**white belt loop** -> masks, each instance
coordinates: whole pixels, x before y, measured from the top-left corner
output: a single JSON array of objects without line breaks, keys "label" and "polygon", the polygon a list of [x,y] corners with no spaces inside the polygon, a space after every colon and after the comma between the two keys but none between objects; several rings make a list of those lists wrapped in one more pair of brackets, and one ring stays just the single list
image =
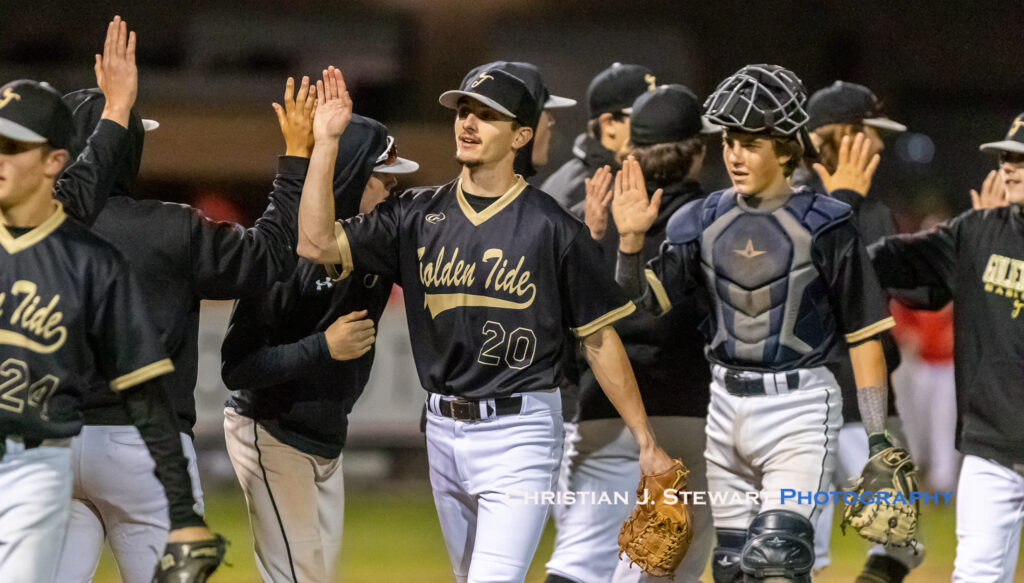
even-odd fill
[{"label": "white belt loop", "polygon": [[774,374],[775,380],[779,394],[788,394],[789,392],[787,373],[783,372]]},{"label": "white belt loop", "polygon": [[776,382],[775,378],[773,374],[764,374],[762,377],[762,381],[764,386],[766,395],[777,395],[778,391],[776,386]]}]

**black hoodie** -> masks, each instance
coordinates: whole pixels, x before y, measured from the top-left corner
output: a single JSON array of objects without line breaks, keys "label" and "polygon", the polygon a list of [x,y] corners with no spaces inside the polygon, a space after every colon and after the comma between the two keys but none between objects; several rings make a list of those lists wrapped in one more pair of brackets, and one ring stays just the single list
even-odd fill
[{"label": "black hoodie", "polygon": [[[660,318],[640,309],[613,325],[621,338],[635,374],[647,414],[651,416],[676,416],[705,417],[710,399],[710,366],[704,355],[705,341],[698,328],[706,316],[708,304],[698,296],[694,302],[677,305]],[[657,218],[646,234],[642,253],[644,262],[656,256],[665,236],[666,227],[671,216],[686,203],[704,196],[701,186],[693,180],[663,187],[663,195]],[[578,420],[617,418],[618,414],[599,386],[591,369],[582,361],[579,381],[580,393]],[[608,231],[601,243],[605,250],[604,257],[609,273],[614,274],[618,236],[613,223],[609,220]],[[574,210],[581,216],[583,208],[581,204]],[[650,191],[656,190],[653,184],[648,186]],[[608,241],[615,241],[613,248]]]},{"label": "black hoodie", "polygon": [[[178,418],[180,431],[191,434],[196,419],[194,389],[197,376],[199,307],[201,299],[229,299],[260,292],[292,272],[296,261],[297,217],[298,201],[309,160],[281,156],[270,204],[254,228],[247,229],[235,224],[209,221],[200,211],[186,205],[130,198],[141,159],[144,133],[140,117],[133,110],[129,130],[131,156],[123,157],[106,205],[100,212],[92,229],[113,244],[127,258],[145,296],[150,317],[160,329],[175,370],[164,378]],[[87,425],[128,425],[132,422],[117,397],[107,391],[93,391],[83,406]],[[79,139],[96,126],[105,103],[101,92],[96,88],[67,94],[64,99],[72,110]]]},{"label": "black hoodie", "polygon": [[588,134],[584,133],[577,136],[572,151],[574,157],[559,168],[542,184],[541,190],[549,194],[564,208],[569,210],[585,199],[585,184],[584,179],[589,178],[601,167],[608,165],[614,170],[618,170],[619,165],[615,160],[615,153],[608,149]]},{"label": "black hoodie", "polygon": [[[228,404],[241,414],[256,420],[280,441],[306,453],[328,458],[337,458],[346,442],[347,416],[366,385],[374,357],[373,349],[356,360],[338,361],[331,359],[324,332],[337,318],[354,311],[367,310],[376,327],[392,290],[392,282],[374,274],[356,272],[342,281],[332,281],[322,266],[301,258],[292,276],[261,295],[238,300],[222,349],[224,383],[234,392]],[[344,219],[358,214],[360,200],[377,158],[386,146],[387,129],[377,121],[355,115],[340,139],[334,182],[336,218]]]}]

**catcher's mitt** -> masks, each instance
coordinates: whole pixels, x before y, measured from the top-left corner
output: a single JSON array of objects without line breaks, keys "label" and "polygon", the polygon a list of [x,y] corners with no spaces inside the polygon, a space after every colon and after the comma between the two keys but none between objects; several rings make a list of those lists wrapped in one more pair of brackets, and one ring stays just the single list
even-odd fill
[{"label": "catcher's mitt", "polygon": [[216,534],[216,538],[197,541],[167,543],[163,554],[157,564],[154,576],[153,583],[204,583],[220,564],[225,554],[226,542],[222,536]]},{"label": "catcher's mitt", "polygon": [[666,577],[671,576],[686,554],[692,539],[692,522],[690,509],[677,498],[674,504],[671,496],[665,501],[666,490],[685,491],[688,486],[686,478],[688,471],[677,458],[670,469],[661,474],[642,476],[637,489],[638,501],[647,500],[647,504],[639,504],[622,526],[618,538],[620,554],[626,553],[632,564],[636,564],[649,574]]},{"label": "catcher's mitt", "polygon": [[[916,497],[911,498],[911,493],[917,491],[916,469],[907,451],[890,445],[871,457],[866,464],[860,477],[854,482],[852,492],[857,494],[856,502],[845,507],[842,525],[843,531],[848,523],[865,539],[879,544],[902,547],[916,545],[916,536],[918,525],[919,504]],[[865,493],[869,493],[869,500],[864,500]]]}]

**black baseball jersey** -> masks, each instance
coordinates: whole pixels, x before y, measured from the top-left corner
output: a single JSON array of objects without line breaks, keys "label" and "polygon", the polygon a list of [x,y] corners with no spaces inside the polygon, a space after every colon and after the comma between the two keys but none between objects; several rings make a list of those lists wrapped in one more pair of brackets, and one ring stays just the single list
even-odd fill
[{"label": "black baseball jersey", "polygon": [[582,338],[634,311],[634,306],[601,267],[600,252],[583,223],[559,207],[552,197],[519,179],[503,196],[481,212],[473,211],[462,192],[460,179],[439,187],[413,189],[382,203],[371,213],[337,223],[336,232],[342,258],[341,277],[355,269],[393,279],[403,287],[414,356],[421,383],[430,392],[481,399],[556,387],[567,329]]},{"label": "black baseball jersey", "polygon": [[775,372],[827,365],[836,342],[843,338],[852,345],[872,338],[895,325],[847,205],[809,190],[799,190],[772,208],[750,209],[730,188],[689,204],[673,217],[667,229],[667,240],[647,271],[648,289],[644,299],[646,307],[659,313],[689,299],[698,287],[706,289],[714,307],[705,325],[709,359],[732,369]]},{"label": "black baseball jersey", "polygon": [[1021,422],[1021,404],[1024,400],[1024,223],[1024,208],[1017,204],[1006,207],[963,213],[945,225],[918,234],[887,237],[869,248],[880,280],[887,287],[907,288],[924,285],[938,287],[953,294],[954,326],[954,354],[958,416],[956,443],[962,453],[993,459],[1009,467],[1024,462],[1024,426]]},{"label": "black baseball jersey", "polygon": [[173,371],[173,366],[147,316],[144,302],[122,256],[109,244],[72,219],[66,217],[61,204],[55,203],[55,212],[41,224],[17,238],[0,225],[0,376],[0,432],[38,439],[68,437],[78,433],[82,423],[80,404],[89,390],[124,390]]}]

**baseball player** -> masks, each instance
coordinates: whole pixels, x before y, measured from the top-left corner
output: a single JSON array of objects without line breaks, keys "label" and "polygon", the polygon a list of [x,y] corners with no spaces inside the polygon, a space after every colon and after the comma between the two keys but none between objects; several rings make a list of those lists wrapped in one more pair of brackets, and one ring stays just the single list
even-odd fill
[{"label": "baseball player", "polygon": [[[242,299],[236,304],[222,349],[224,383],[234,392],[226,407],[224,424],[227,448],[247,502],[254,539],[257,565],[264,581],[334,582],[335,569],[342,542],[344,499],[342,451],[345,444],[348,415],[366,385],[372,364],[375,330],[390,295],[393,281],[372,273],[358,273],[335,283],[322,266],[302,259],[291,276],[263,294]],[[340,139],[333,183],[337,217],[342,219],[369,212],[387,197],[398,175],[417,171],[418,163],[398,157],[394,138],[388,135],[386,126],[355,114]]]},{"label": "baseball player", "polygon": [[[90,392],[116,390],[122,407],[143,436],[169,508],[171,535],[165,538],[169,543],[213,538],[194,509],[186,466],[161,378],[174,369],[147,317],[145,304],[123,258],[110,245],[65,214],[62,205],[53,198],[55,179],[67,159],[73,129],[70,113],[51,86],[23,79],[0,87],[0,238],[0,374],[4,378],[0,411],[0,486],[5,494],[0,499],[0,580],[20,583],[57,581],[54,554],[60,549],[67,524],[71,489],[71,453],[68,440],[82,428],[81,403]],[[114,21],[121,60],[134,52],[134,39]],[[152,576],[155,559],[148,567]]]},{"label": "baseball player", "polygon": [[[669,456],[680,459],[689,470],[688,483],[693,490],[707,490],[704,459],[705,423],[711,377],[697,328],[705,314],[695,306],[679,306],[662,319],[639,311],[614,324],[629,355],[650,421]],[[706,152],[700,101],[682,85],[665,85],[643,93],[632,105],[629,152],[636,160],[623,163],[637,165],[651,179],[646,185],[648,192],[662,191],[658,218],[644,236],[644,260],[656,257],[670,217],[685,204],[705,196],[697,179]],[[593,371],[585,366],[580,377],[580,401],[575,422],[566,424],[566,442],[558,488],[566,492],[632,492],[640,478],[637,444],[597,384]],[[632,504],[565,504],[554,513],[557,532],[553,555],[546,565],[548,583],[615,581],[638,581],[641,577],[640,567],[631,566],[628,558],[618,562],[618,528],[631,512]],[[704,571],[713,542],[710,506],[692,506],[694,539],[673,581],[697,582]],[[610,167],[603,168],[588,182],[587,198],[578,213],[584,215],[592,237],[597,241],[614,229],[607,218],[607,206],[612,194]],[[605,256],[605,270],[614,274],[614,254]]]},{"label": "baseball player", "polygon": [[[894,324],[847,205],[809,190],[792,190],[787,179],[811,147],[806,130],[806,91],[792,71],[773,65],[750,65],[724,80],[704,104],[709,121],[723,126],[723,158],[733,186],[686,205],[668,223],[665,243],[645,273],[642,267],[643,234],[650,228],[660,201],[657,195],[648,200],[641,174],[632,172],[623,176],[611,209],[621,236],[616,278],[650,310],[662,314],[692,299],[694,290],[703,290],[711,300],[711,311],[704,325],[712,368],[711,399],[708,415],[706,459],[709,491],[727,494],[711,504],[718,541],[711,562],[716,583],[774,578],[809,581],[813,560],[813,524],[821,507],[813,503],[783,503],[781,489],[818,492],[831,481],[841,417],[841,390],[826,365],[835,343],[845,337],[857,379],[858,402],[872,452],[889,447],[885,434],[887,373],[878,334]],[[865,191],[868,185],[846,166],[873,167],[878,163],[863,147],[833,175],[833,186]]]},{"label": "baseball player", "polygon": [[585,179],[592,177],[598,169],[608,165],[614,172],[619,169],[619,160],[616,156],[630,140],[630,109],[635,99],[645,92],[654,90],[657,85],[655,75],[648,69],[640,65],[615,63],[594,77],[587,90],[587,101],[589,116],[586,132],[577,136],[572,150],[573,158],[558,169],[542,184],[541,190],[551,195],[564,209],[571,209],[585,199]]},{"label": "baseball player", "polygon": [[369,214],[335,223],[331,179],[338,139],[352,113],[340,70],[325,70],[314,127],[315,144],[300,206],[298,253],[319,263],[337,265],[340,278],[362,269],[402,283],[418,375],[428,393],[426,438],[435,503],[455,576],[459,582],[523,581],[543,529],[561,457],[562,425],[557,377],[567,327],[582,340],[601,383],[641,445],[640,461],[643,472],[664,471],[672,463],[654,441],[628,360],[611,323],[633,312],[633,307],[598,267],[596,246],[582,224],[512,172],[515,151],[530,141],[541,109],[521,80],[500,70],[489,70],[440,97],[441,104],[455,110],[456,156],[463,168],[459,178],[439,187],[412,189],[379,205]]},{"label": "baseball player", "polygon": [[[196,419],[194,392],[197,373],[200,299],[231,299],[264,290],[293,270],[298,197],[305,170],[313,101],[307,94],[308,79],[299,88],[297,105],[293,99],[295,81],[289,80],[283,106],[277,111],[289,154],[280,159],[271,203],[254,228],[247,230],[237,225],[212,222],[191,206],[131,198],[142,154],[145,124],[133,111],[129,125],[129,153],[117,161],[117,179],[110,189],[111,198],[99,213],[93,228],[122,253],[139,279],[150,317],[157,325],[175,368],[166,381],[180,442],[189,461],[192,491],[197,501],[196,511],[202,513],[202,495],[191,432]],[[146,457],[142,439],[120,404],[103,393],[87,396],[83,404],[85,428],[71,444],[75,471],[70,523],[58,573],[60,581],[90,581],[98,564],[104,540],[108,540],[124,582],[150,581],[157,554],[168,534],[167,509]],[[103,95],[94,89],[69,93],[63,100],[73,109],[74,120],[80,130],[93,126],[104,105]]]},{"label": "baseball player", "polygon": [[[859,133],[869,145],[869,157],[878,154],[884,147],[881,132],[894,133],[906,131],[906,126],[883,115],[880,101],[870,89],[859,84],[838,81],[814,93],[808,101],[807,109],[809,117],[807,128],[818,153],[817,172],[805,166],[795,172],[794,183],[808,186],[816,191],[828,193],[849,205],[853,212],[852,220],[866,244],[896,233],[895,221],[889,208],[875,196],[865,196],[851,190],[835,190],[833,195],[823,182],[837,170],[839,153],[843,137],[851,139]],[[843,424],[839,433],[836,472],[832,483],[838,490],[847,487],[851,479],[857,477],[868,460],[866,438],[857,403],[857,386],[845,342],[836,342],[832,368],[843,394]],[[901,582],[906,574],[922,562],[924,554],[921,544],[914,547],[899,547],[876,545],[870,551],[858,583]],[[830,563],[829,548],[834,506],[830,500],[823,508],[815,525],[815,570],[819,571]],[[900,364],[899,349],[891,333],[887,331],[879,335],[889,372],[895,370]],[[888,409],[887,430],[899,441],[906,443],[896,408],[894,390],[888,392]],[[906,293],[897,295],[903,301],[922,308],[923,302],[911,302],[912,295]]]},{"label": "baseball player", "polygon": [[958,542],[953,577],[954,582],[1011,582],[1014,577],[1024,513],[1024,432],[1015,405],[1020,403],[1020,363],[1024,361],[1024,335],[1021,312],[1024,307],[1024,160],[1024,113],[1015,118],[1004,140],[981,145],[981,150],[999,155],[998,175],[989,177],[982,191],[1004,192],[1008,206],[967,211],[947,223],[917,234],[888,237],[870,247],[873,263],[883,285],[900,288],[928,285],[952,292],[954,317],[954,353],[957,407],[957,449],[964,454],[956,500]]}]

